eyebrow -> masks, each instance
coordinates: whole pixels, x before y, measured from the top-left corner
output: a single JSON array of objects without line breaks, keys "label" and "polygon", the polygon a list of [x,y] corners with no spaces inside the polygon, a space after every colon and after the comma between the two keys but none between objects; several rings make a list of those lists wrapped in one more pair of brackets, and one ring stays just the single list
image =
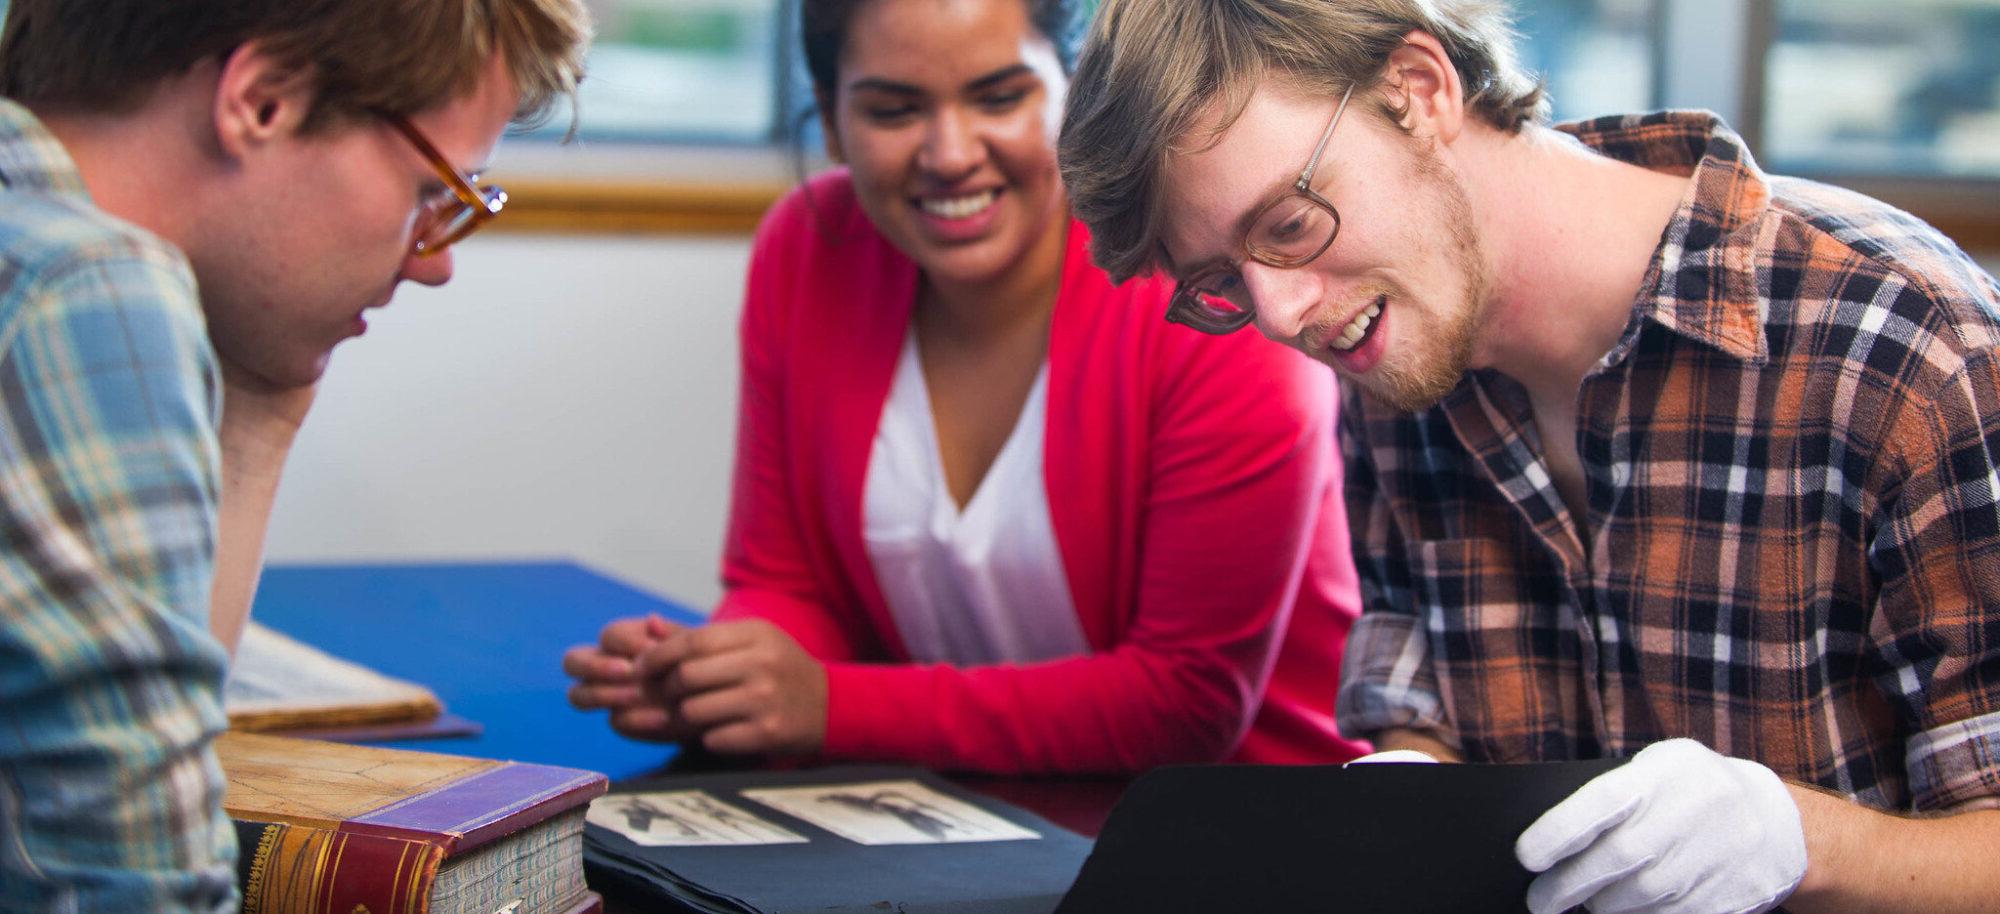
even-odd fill
[{"label": "eyebrow", "polygon": [[[1281,179],[1257,197],[1256,202],[1243,210],[1232,226],[1232,237],[1240,240],[1247,235],[1255,218],[1278,199],[1289,192],[1297,177],[1293,176],[1289,180]],[[1170,272],[1178,274],[1179,270],[1166,239],[1160,237],[1158,244],[1161,256]],[[1234,262],[1234,250],[1224,254],[1222,259],[1228,259]],[[1197,262],[1204,265],[1219,259],[1211,257]]]},{"label": "eyebrow", "polygon": [[1287,178],[1281,178],[1257,197],[1257,201],[1243,211],[1235,221],[1233,228],[1237,237],[1247,236],[1256,217],[1284,196],[1289,195],[1298,179],[1297,174]]},{"label": "eyebrow", "polygon": [[[914,85],[880,77],[861,77],[847,84],[848,91],[873,91],[912,96],[925,94],[925,90]],[[978,77],[968,82],[964,88],[969,91],[979,91],[1024,74],[1032,74],[1033,70],[1024,63],[1017,63]]]}]

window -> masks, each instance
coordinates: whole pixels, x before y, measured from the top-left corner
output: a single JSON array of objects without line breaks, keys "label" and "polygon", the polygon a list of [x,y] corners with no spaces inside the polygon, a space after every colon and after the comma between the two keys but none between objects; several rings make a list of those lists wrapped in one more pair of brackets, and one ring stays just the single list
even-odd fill
[{"label": "window", "polygon": [[[591,140],[764,144],[779,137],[785,70],[778,64],[785,30],[780,28],[781,0],[594,0],[591,5],[599,34],[590,51],[587,78],[580,92],[580,139]],[[545,138],[568,129],[567,111],[540,132]]]},{"label": "window", "polygon": [[1560,121],[1647,109],[1655,94],[1652,67],[1633,63],[1648,60],[1652,52],[1653,0],[1548,0],[1515,4],[1516,24],[1521,36],[1521,63],[1542,75],[1553,100],[1555,117]]},{"label": "window", "polygon": [[1765,154],[1777,170],[1832,174],[2000,178],[2000,54],[2000,0],[1936,0],[1890,3],[1873,0],[1786,0],[1778,5],[1777,31],[1766,59]]}]

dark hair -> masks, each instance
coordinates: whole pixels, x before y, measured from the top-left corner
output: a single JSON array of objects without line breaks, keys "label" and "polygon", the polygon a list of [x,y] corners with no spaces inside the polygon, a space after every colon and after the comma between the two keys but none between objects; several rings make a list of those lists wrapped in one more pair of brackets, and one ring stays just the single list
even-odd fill
[{"label": "dark hair", "polygon": [[254,40],[281,62],[313,80],[315,91],[306,130],[376,111],[410,115],[471,92],[494,52],[503,54],[523,100],[516,119],[533,120],[576,89],[591,28],[584,0],[11,0],[0,39],[0,94],[32,107],[71,112],[122,113],[141,105],[159,81],[183,72],[202,60],[224,56]]},{"label": "dark hair", "polygon": [[[845,47],[851,21],[860,7],[873,0],[800,0],[800,36],[808,72],[818,93],[831,97],[837,81],[840,56]],[[1015,0],[1027,6],[1031,23],[1053,45],[1064,72],[1068,74],[1073,66],[1086,22],[1082,0]]]}]

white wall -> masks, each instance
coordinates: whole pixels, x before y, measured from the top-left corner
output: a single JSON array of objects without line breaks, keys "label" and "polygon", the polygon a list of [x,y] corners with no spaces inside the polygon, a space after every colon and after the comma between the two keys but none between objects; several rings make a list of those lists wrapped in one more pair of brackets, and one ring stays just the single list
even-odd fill
[{"label": "white wall", "polygon": [[441,290],[406,284],[388,309],[371,314],[368,334],[340,346],[291,459],[272,522],[268,560],[279,562],[569,557],[705,611],[719,593],[715,571],[726,507],[736,394],[735,329],[749,238],[540,236],[494,232],[476,236],[455,248],[456,276]]}]

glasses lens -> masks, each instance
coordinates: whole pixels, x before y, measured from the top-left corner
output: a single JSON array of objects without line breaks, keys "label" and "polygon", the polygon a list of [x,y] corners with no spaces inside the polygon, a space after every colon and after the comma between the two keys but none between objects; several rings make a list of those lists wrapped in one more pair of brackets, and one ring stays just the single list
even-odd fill
[{"label": "glasses lens", "polygon": [[1247,240],[1248,247],[1259,260],[1281,267],[1299,266],[1319,255],[1330,243],[1339,225],[1334,213],[1316,200],[1300,194],[1293,194],[1281,199],[1266,209],[1253,225]]},{"label": "glasses lens", "polygon": [[1177,289],[1169,310],[1169,319],[1208,333],[1229,333],[1249,323],[1255,317],[1250,299],[1240,274],[1232,269],[1218,269],[1208,271],[1180,285]]},{"label": "glasses lens", "polygon": [[501,210],[507,198],[505,192],[496,186],[489,185],[478,188],[485,203],[483,207],[469,204],[454,196],[429,207],[420,219],[415,250],[420,254],[434,254],[468,235]]}]

